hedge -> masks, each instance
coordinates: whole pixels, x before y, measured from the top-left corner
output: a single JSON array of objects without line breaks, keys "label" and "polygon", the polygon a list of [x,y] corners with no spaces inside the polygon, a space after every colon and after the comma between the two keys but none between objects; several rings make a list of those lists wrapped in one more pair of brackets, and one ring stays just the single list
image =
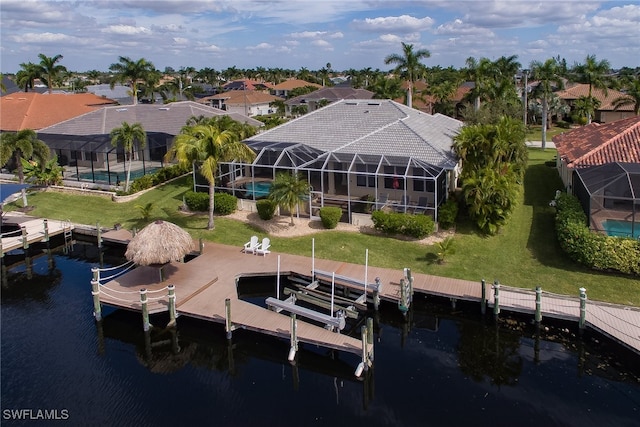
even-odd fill
[{"label": "hedge", "polygon": [[388,234],[401,234],[421,239],[431,234],[435,231],[435,224],[432,218],[427,215],[417,215],[401,213],[388,213],[381,211],[376,211],[372,213],[372,220],[374,224],[374,228]]},{"label": "hedge", "polygon": [[[184,198],[186,204],[189,210],[197,212],[206,212],[209,208],[209,194],[204,192],[195,192],[190,190],[185,193]],[[214,198],[214,211],[221,215],[227,215],[233,213],[237,208],[237,199],[235,196],[225,193],[215,193]]]},{"label": "hedge", "polygon": [[449,197],[446,202],[439,207],[438,214],[438,221],[440,228],[445,229],[449,229],[455,224],[459,208],[457,201],[453,197]]},{"label": "hedge", "polygon": [[342,215],[342,209],[338,207],[334,207],[328,206],[330,207],[324,207],[320,208],[319,213],[323,226],[328,229],[332,229],[336,228],[339,221]]},{"label": "hedge", "polygon": [[556,201],[556,232],[559,243],[564,252],[573,260],[584,265],[597,270],[613,270],[629,274],[640,275],[640,240],[631,238],[615,237],[592,232],[587,225],[587,218],[577,198],[571,195],[561,194]]},{"label": "hedge", "polygon": [[221,215],[228,215],[234,212],[237,208],[237,197],[227,193],[214,193],[214,207],[215,212]]}]

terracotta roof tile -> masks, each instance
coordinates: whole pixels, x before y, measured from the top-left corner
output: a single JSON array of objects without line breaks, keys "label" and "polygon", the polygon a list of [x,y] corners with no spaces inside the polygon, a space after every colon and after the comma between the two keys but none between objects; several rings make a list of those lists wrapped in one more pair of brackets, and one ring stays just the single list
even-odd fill
[{"label": "terracotta roof tile", "polygon": [[77,94],[41,94],[33,92],[17,92],[0,98],[0,130],[5,131],[16,131],[24,129],[38,130],[98,109],[106,105],[114,105],[116,101],[89,93]]},{"label": "terracotta roof tile", "polygon": [[297,79],[290,79],[276,85],[271,88],[273,90],[285,90],[289,91],[296,88],[307,86],[311,86],[321,88],[322,86],[318,84],[309,82],[303,80]]},{"label": "terracotta roof tile", "polygon": [[640,115],[604,124],[595,123],[558,135],[553,138],[559,156],[566,158],[566,162],[569,167],[581,167],[597,165],[613,162],[640,163]]},{"label": "terracotta roof tile", "polygon": [[[603,111],[614,111],[613,101],[618,98],[626,96],[625,93],[612,89],[608,89],[606,96],[602,89],[596,88],[592,88],[592,96],[599,100],[601,104],[598,110]],[[575,100],[583,96],[589,96],[589,84],[577,84],[573,86],[563,90],[556,92],[559,98],[565,100]],[[633,105],[620,107],[617,111],[633,111]]]},{"label": "terracotta roof tile", "polygon": [[250,105],[253,104],[271,102],[283,99],[273,95],[258,91],[250,90],[242,91],[236,90],[229,91],[203,98],[197,101],[198,103],[209,104],[209,101],[213,99],[223,99],[225,104],[230,105],[240,105],[246,102]]}]

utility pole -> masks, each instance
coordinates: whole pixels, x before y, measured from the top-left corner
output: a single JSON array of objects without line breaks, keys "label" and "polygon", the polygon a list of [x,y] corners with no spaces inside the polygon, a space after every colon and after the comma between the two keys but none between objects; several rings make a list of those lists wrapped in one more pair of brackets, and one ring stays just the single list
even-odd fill
[{"label": "utility pole", "polygon": [[524,94],[524,125],[526,129],[527,123],[527,117],[528,103],[527,99],[528,83],[528,76],[529,70],[527,69],[523,69],[524,75],[524,86],[523,90]]}]

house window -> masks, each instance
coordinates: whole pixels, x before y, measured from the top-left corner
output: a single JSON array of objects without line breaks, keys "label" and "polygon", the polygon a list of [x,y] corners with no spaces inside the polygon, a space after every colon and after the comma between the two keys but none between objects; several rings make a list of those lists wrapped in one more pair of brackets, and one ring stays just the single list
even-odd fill
[{"label": "house window", "polygon": [[405,167],[384,166],[384,173],[387,175],[398,175],[396,176],[386,176],[384,179],[384,188],[389,189],[404,190],[405,181],[402,176],[404,173]]},{"label": "house window", "polygon": [[419,177],[424,177],[425,173],[424,169],[420,168],[413,168],[413,174],[414,178],[412,179],[413,183],[413,191],[418,192],[424,192],[425,190],[426,184],[424,179]]},{"label": "house window", "polygon": [[89,160],[95,162],[97,161],[97,153],[95,152],[83,152],[85,160]]},{"label": "house window", "polygon": [[373,175],[357,175],[356,185],[360,187],[364,187],[375,188],[375,184],[376,178],[375,173],[378,166],[375,165],[356,164],[356,172],[367,172]]}]

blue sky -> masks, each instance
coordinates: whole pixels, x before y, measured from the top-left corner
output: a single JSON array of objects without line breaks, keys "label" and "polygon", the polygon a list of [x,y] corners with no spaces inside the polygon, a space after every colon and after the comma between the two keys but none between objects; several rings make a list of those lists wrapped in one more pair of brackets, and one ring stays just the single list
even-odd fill
[{"label": "blue sky", "polygon": [[234,66],[238,68],[273,67],[316,70],[330,63],[333,70],[372,68],[386,70],[393,67],[384,64],[384,58],[391,53],[401,53],[401,42],[414,44],[414,49],[428,49],[432,56],[423,62],[426,66],[462,67],[467,57],[496,59],[502,56],[516,55],[526,69],[532,60],[542,60],[559,55],[572,65],[590,54],[609,61],[613,67],[640,67],[640,4],[636,1],[533,1],[501,0],[491,1],[419,0],[409,1],[379,0],[195,1],[110,0],[84,1],[0,0],[0,70],[4,73],[17,72],[23,62],[39,62],[38,54],[63,55],[62,64],[72,71],[105,70],[121,56],[152,61],[157,69],[186,67],[224,69]]}]

